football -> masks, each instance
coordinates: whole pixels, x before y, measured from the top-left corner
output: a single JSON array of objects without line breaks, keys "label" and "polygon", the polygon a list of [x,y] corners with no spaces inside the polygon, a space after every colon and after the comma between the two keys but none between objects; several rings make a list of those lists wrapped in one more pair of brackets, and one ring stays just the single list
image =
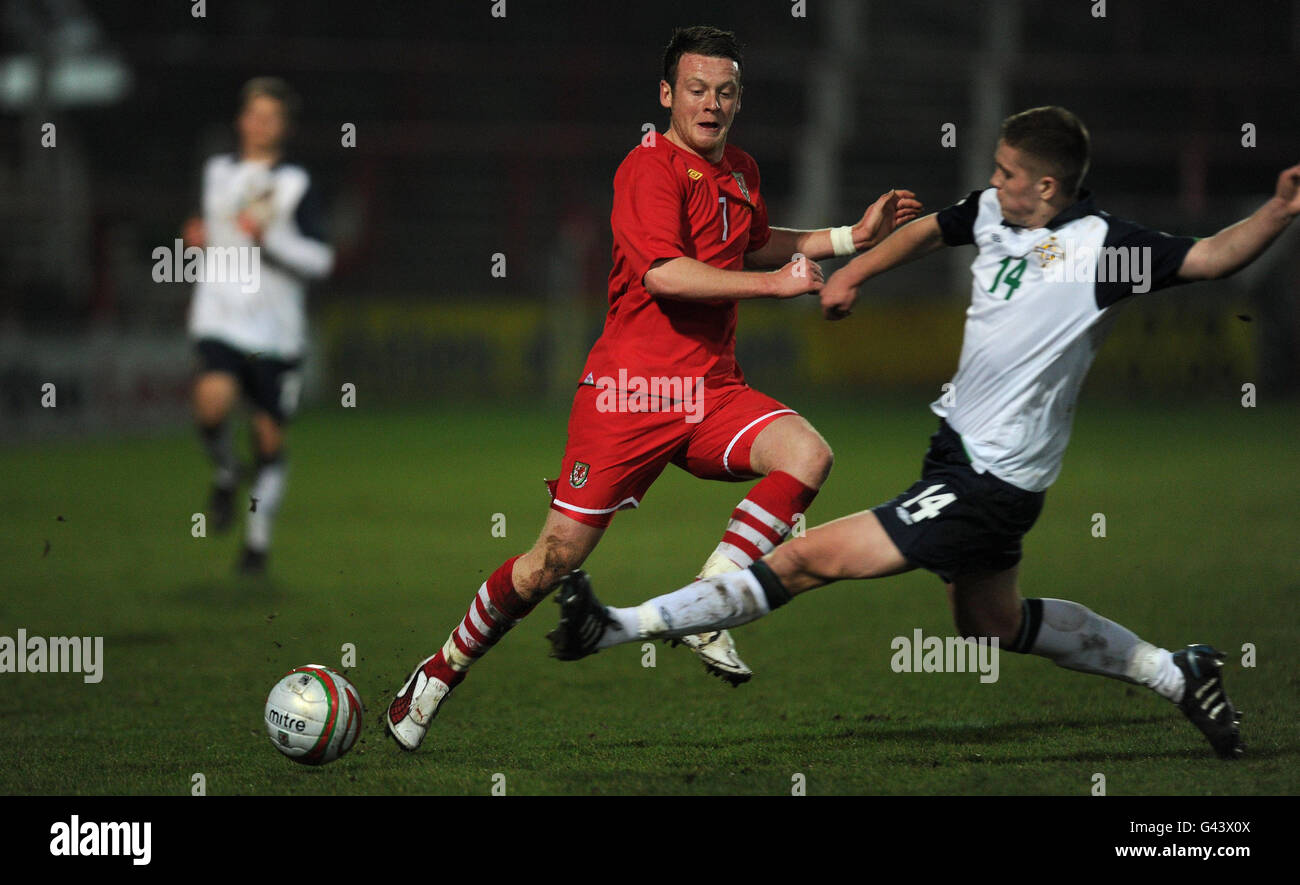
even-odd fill
[{"label": "football", "polygon": [[341,757],[351,749],[359,737],[364,709],[357,689],[343,675],[323,665],[309,664],[294,669],[283,676],[272,688],[267,698],[264,711],[265,724],[270,740],[281,753],[297,762],[312,765],[323,765]]}]

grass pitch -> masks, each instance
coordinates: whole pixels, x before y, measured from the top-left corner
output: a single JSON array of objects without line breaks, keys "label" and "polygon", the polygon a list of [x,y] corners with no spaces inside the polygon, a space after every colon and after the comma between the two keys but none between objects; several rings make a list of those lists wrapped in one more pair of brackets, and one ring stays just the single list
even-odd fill
[{"label": "grass pitch", "polygon": [[[0,451],[0,635],[104,636],[104,680],[88,686],[79,674],[0,674],[0,792],[8,794],[187,794],[201,772],[209,794],[488,794],[502,778],[509,794],[789,794],[799,773],[809,794],[1088,794],[1100,772],[1109,794],[1295,794],[1300,671],[1296,639],[1300,408],[1108,407],[1085,398],[1064,470],[1025,546],[1024,593],[1075,599],[1169,648],[1204,640],[1230,653],[1225,682],[1245,716],[1246,759],[1223,764],[1173,706],[1134,686],[1058,669],[1043,659],[1003,654],[998,682],[982,685],[975,674],[894,673],[890,666],[894,636],[952,634],[941,583],[927,572],[825,588],[736,633],[740,652],[758,675],[736,691],[707,676],[689,652],[657,645],[653,668],[638,645],[617,648],[573,665],[548,659],[545,639],[556,609],[547,601],[479,664],[447,703],[421,751],[403,755],[382,737],[376,718],[416,661],[439,647],[488,571],[532,543],[547,507],[542,478],[555,475],[564,441],[565,408],[496,406],[393,412],[342,409],[308,413],[291,429],[289,487],[266,580],[233,575],[239,536],[192,538],[191,517],[205,503],[207,470],[193,435],[106,442],[64,442]],[[685,584],[711,550],[745,485],[704,483],[670,467],[637,511],[621,514],[587,566],[604,601],[628,605]],[[921,399],[900,404],[847,399],[797,404],[837,451],[835,471],[809,516],[812,524],[877,504],[914,481],[933,421]],[[317,769],[296,765],[272,749],[260,719],[265,695],[281,672],[309,661],[339,666],[343,643],[354,643],[359,660],[348,672],[369,706],[361,743],[342,761]],[[1240,666],[1245,643],[1254,644],[1257,667]],[[1092,536],[1096,513],[1106,516],[1106,538]]]}]

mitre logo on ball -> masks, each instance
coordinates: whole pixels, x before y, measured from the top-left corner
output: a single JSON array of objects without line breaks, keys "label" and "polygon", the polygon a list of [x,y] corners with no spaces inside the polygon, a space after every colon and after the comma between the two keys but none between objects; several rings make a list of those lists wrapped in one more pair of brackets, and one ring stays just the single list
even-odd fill
[{"label": "mitre logo on ball", "polygon": [[309,664],[285,673],[270,691],[264,710],[264,720],[269,739],[280,752],[297,762],[310,765],[324,765],[346,754],[356,743],[360,733],[364,709],[356,687],[339,672],[320,664]]}]

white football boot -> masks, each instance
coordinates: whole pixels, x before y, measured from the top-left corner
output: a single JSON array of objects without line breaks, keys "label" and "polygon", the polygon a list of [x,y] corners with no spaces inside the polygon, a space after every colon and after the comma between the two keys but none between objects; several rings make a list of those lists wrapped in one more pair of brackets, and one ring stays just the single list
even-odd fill
[{"label": "white football boot", "polygon": [[[738,656],[734,642],[728,630],[721,630],[702,634],[683,636],[680,641],[695,653],[709,673],[719,677],[735,687],[750,680],[753,675],[752,671]],[[719,574],[740,569],[730,559],[715,551],[705,563],[698,577],[702,580]]]},{"label": "white football boot", "polygon": [[424,666],[437,655],[428,657],[418,665],[394,700],[390,703],[384,716],[385,725],[390,736],[403,750],[414,751],[419,747],[440,706],[454,686],[424,673]]}]

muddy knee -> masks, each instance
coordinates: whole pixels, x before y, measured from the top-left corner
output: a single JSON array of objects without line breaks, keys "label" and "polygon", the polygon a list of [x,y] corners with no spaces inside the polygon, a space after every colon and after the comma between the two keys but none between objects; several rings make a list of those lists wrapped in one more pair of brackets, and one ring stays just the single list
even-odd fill
[{"label": "muddy knee", "polygon": [[516,588],[521,594],[530,599],[546,595],[569,573],[580,566],[582,561],[582,549],[580,545],[553,537],[548,537],[536,552],[540,554],[540,564],[528,570],[516,580]]}]

